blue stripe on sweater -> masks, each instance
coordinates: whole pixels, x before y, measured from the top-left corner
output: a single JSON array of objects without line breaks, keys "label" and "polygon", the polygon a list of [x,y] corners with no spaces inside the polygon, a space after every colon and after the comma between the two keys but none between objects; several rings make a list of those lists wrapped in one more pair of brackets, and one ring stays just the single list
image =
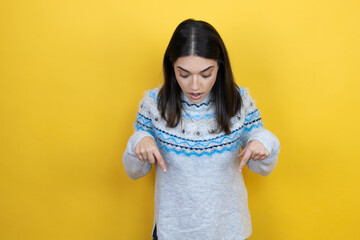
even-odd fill
[{"label": "blue stripe on sweater", "polygon": [[[259,122],[259,126],[262,126],[263,124],[261,121],[261,117],[250,122],[246,122],[240,127],[234,130],[228,135],[223,134],[214,138],[201,140],[195,140],[183,138],[169,133],[162,130],[156,127],[151,124],[150,127],[149,125],[145,125],[149,127],[150,129],[152,126],[152,128],[158,131],[166,134],[173,137],[187,141],[196,142],[204,142],[218,139],[222,137],[228,137],[242,129],[244,126],[244,129],[248,129],[250,130],[251,125],[256,122]],[[149,118],[147,118],[141,114],[138,114],[137,123],[142,124],[143,121],[145,121],[141,119],[144,118],[151,121]],[[146,123],[149,123],[147,120]]]},{"label": "blue stripe on sweater", "polygon": [[218,153],[220,154],[226,151],[231,151],[235,148],[238,148],[240,145],[240,141],[238,141],[238,142],[230,147],[224,147],[221,149],[215,149],[209,152],[205,151],[201,151],[201,152],[194,151],[188,152],[183,149],[182,150],[178,150],[174,148],[169,148],[165,145],[161,144],[160,147],[162,149],[166,151],[167,152],[173,152],[177,154],[183,154],[187,156],[196,156],[200,157],[204,155],[210,156],[216,153]]}]

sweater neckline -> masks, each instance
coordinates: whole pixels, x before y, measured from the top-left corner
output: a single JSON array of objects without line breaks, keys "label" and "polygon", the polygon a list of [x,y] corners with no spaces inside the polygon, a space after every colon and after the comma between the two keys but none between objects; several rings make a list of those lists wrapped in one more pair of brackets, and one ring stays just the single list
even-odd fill
[{"label": "sweater neckline", "polygon": [[200,110],[201,109],[209,109],[213,104],[213,98],[211,92],[199,103],[193,103],[186,95],[182,90],[181,95],[181,103],[184,109],[192,109],[196,110],[196,109]]}]

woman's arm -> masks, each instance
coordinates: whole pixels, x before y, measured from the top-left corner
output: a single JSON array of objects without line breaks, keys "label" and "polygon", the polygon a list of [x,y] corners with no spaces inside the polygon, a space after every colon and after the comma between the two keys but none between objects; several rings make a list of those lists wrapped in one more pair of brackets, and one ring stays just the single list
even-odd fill
[{"label": "woman's arm", "polygon": [[267,176],[272,172],[276,165],[278,160],[278,156],[280,149],[280,145],[279,141],[275,135],[268,130],[263,128],[253,130],[252,134],[248,140],[248,144],[253,140],[258,140],[266,149],[270,154],[268,157],[263,160],[254,160],[250,159],[246,164],[250,170],[261,175],[266,176]]},{"label": "woman's arm", "polygon": [[146,92],[145,95],[141,101],[137,115],[136,122],[134,126],[135,131],[128,141],[127,146],[122,158],[123,163],[125,170],[127,174],[131,179],[135,180],[142,177],[146,175],[151,171],[152,165],[150,162],[140,161],[136,155],[135,150],[136,145],[140,142],[143,138],[148,136],[154,138],[154,134],[152,129],[151,110],[152,104],[152,100],[149,95],[149,92]]},{"label": "woman's arm", "polygon": [[240,87],[244,110],[245,114],[244,127],[244,132],[241,143],[241,146],[243,150],[246,148],[251,141],[255,140],[259,141],[262,145],[270,154],[270,155],[263,160],[257,160],[249,159],[246,164],[250,170],[254,172],[264,176],[268,176],[272,172],[276,165],[278,160],[278,156],[280,149],[280,144],[278,138],[272,133],[268,130],[263,128],[263,123],[261,120],[260,113],[256,106],[254,101],[247,90],[241,87]]},{"label": "woman's arm", "polygon": [[136,131],[130,138],[127,144],[127,146],[124,154],[122,159],[125,170],[127,174],[131,179],[135,180],[142,177],[146,175],[151,171],[152,165],[151,163],[147,162],[143,162],[138,159],[135,153],[134,149],[137,144],[142,138],[146,136],[150,136],[152,137],[149,133],[139,130],[141,131]]}]

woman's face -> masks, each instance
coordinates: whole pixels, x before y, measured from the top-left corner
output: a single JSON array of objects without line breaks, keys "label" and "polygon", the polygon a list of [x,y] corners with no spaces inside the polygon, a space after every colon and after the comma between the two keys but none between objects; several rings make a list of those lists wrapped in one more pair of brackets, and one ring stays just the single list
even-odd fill
[{"label": "woman's face", "polygon": [[197,56],[186,56],[184,57],[180,57],[175,61],[174,66],[174,70],[177,81],[185,95],[189,98],[190,101],[194,103],[201,103],[210,92],[216,80],[218,69],[218,64],[216,60],[210,59],[205,58]]}]

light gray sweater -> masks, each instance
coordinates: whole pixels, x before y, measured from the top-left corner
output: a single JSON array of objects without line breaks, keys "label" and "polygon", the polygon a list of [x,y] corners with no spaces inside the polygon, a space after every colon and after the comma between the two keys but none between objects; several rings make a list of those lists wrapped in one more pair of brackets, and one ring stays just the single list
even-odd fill
[{"label": "light gray sweater", "polygon": [[182,120],[176,128],[167,128],[157,108],[158,98],[158,88],[147,91],[140,104],[135,125],[135,131],[129,140],[123,158],[125,170],[129,177],[134,180],[144,176],[150,172],[153,164],[139,161],[134,152],[135,145],[145,136],[150,136],[154,138],[167,167],[167,172],[163,172],[160,166],[156,165],[155,196],[155,204],[153,228],[156,224],[158,240],[240,240],[248,238],[252,232],[247,193],[242,173],[238,172],[240,147],[244,148],[248,142],[255,139],[261,142],[270,153],[269,157],[262,161],[248,160],[247,165],[250,170],[261,175],[266,176],[270,174],[276,165],[280,148],[280,144],[276,136],[264,128],[259,111],[249,93],[244,87],[238,87],[243,100],[243,105],[238,114],[231,119],[231,132],[228,136],[221,132],[217,133],[214,102],[210,93],[201,103],[194,104],[182,93]]}]

